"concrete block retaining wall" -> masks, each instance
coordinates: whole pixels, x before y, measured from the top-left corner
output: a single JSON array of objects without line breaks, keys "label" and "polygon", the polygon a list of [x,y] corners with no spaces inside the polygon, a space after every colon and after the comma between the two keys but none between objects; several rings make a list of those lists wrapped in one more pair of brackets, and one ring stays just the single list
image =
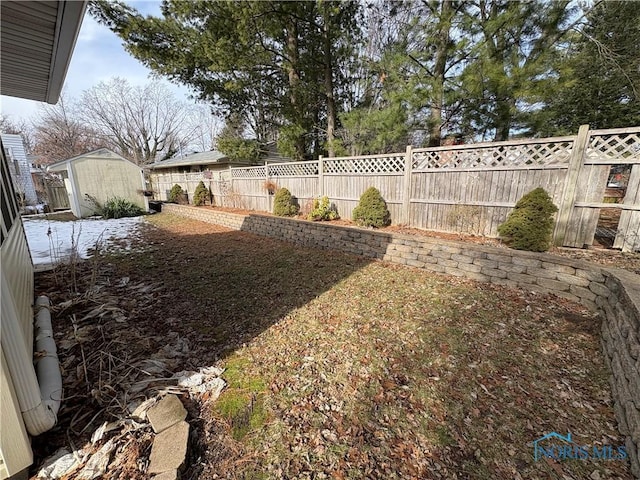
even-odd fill
[{"label": "concrete block retaining wall", "polygon": [[605,359],[612,373],[611,384],[614,409],[620,432],[625,436],[633,474],[636,478],[640,476],[640,276],[617,269],[601,267],[587,262],[541,253],[526,252],[434,238],[412,236],[257,214],[241,215],[188,206],[166,204],[162,207],[165,212],[310,247],[340,251],[450,275],[461,276],[478,281],[552,294],[574,301],[602,313],[602,344]]}]

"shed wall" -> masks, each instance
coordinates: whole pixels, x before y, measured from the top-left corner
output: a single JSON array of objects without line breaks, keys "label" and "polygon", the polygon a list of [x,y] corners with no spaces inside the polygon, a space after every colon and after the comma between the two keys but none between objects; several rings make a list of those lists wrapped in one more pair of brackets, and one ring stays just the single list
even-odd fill
[{"label": "shed wall", "polygon": [[73,174],[77,198],[80,208],[79,216],[86,217],[96,213],[94,204],[88,199],[87,194],[96,199],[98,203],[103,204],[110,198],[119,197],[130,201],[143,209],[147,209],[145,199],[142,193],[144,185],[140,169],[135,165],[121,159],[98,157],[88,157],[71,162],[70,166],[73,170]]}]

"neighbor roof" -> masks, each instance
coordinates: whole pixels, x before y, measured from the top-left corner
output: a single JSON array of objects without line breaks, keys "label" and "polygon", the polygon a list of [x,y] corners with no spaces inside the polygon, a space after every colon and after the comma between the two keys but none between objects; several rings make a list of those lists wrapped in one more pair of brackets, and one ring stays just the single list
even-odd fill
[{"label": "neighbor roof", "polygon": [[197,153],[181,157],[177,157],[150,164],[148,168],[155,169],[160,169],[182,166],[205,165],[215,163],[221,163],[219,164],[229,163],[229,158],[220,151],[212,151]]},{"label": "neighbor roof", "polygon": [[88,1],[0,1],[0,56],[2,60],[2,67],[0,73],[0,94],[56,104],[60,94]]}]

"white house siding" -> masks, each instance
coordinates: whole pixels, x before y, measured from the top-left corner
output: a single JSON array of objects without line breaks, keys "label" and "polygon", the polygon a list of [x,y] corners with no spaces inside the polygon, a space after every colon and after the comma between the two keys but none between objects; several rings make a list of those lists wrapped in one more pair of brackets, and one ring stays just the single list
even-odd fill
[{"label": "white house siding", "polygon": [[17,193],[25,195],[25,205],[36,205],[38,201],[31,174],[31,166],[27,158],[22,138],[20,135],[10,134],[4,134],[1,136],[3,146],[8,159],[9,168]]},{"label": "white house siding", "polygon": [[[16,325],[20,334],[8,341],[14,342],[15,348],[23,348],[31,358],[33,351],[33,294],[34,288],[32,263],[12,184],[7,159],[0,148],[0,162],[2,186],[0,197],[2,208],[0,231],[0,281],[2,289],[0,336],[4,341],[7,337],[3,333],[12,325]],[[14,381],[21,381],[21,378],[13,378],[8,369],[4,354],[4,349],[0,347],[0,426],[0,479],[4,479],[21,471],[32,463],[32,454],[21,413],[21,409],[14,390]]]}]

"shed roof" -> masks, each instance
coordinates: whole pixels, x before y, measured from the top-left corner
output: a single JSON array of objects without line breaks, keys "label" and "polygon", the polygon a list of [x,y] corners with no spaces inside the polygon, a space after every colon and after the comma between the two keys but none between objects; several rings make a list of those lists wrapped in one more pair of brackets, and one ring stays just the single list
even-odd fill
[{"label": "shed roof", "polygon": [[137,166],[137,165],[118,154],[106,148],[101,148],[71,158],[56,162],[47,166],[47,172],[58,172],[67,170],[69,164],[72,162],[90,157],[95,158],[99,160],[103,158],[119,159]]},{"label": "shed roof", "polygon": [[87,1],[0,1],[0,55],[2,59],[2,68],[0,72],[0,94],[55,104],[59,98],[70,60],[79,32]]},{"label": "shed roof", "polygon": [[181,157],[177,157],[150,164],[149,168],[154,170],[157,169],[169,168],[183,166],[206,165],[216,163],[222,164],[226,163],[230,163],[230,159],[225,155],[219,151],[213,150],[214,151],[202,152]]}]

